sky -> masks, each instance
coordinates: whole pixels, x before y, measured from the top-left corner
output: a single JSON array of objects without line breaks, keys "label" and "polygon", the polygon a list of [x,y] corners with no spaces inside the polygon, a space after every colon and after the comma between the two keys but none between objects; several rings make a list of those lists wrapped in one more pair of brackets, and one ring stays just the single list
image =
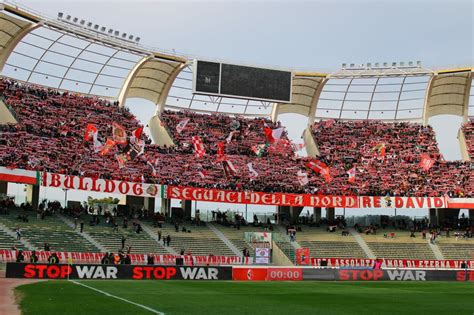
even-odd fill
[{"label": "sky", "polygon": [[[342,63],[363,63],[372,62],[421,60],[425,67],[431,69],[472,66],[474,57],[473,22],[473,1],[455,0],[447,1],[429,0],[415,1],[343,1],[339,0],[325,1],[92,1],[46,1],[24,0],[19,3],[53,17],[62,12],[108,27],[141,37],[141,44],[200,58],[256,65],[263,65],[293,69],[331,73],[340,68]],[[460,159],[460,152],[456,137],[461,121],[461,117],[439,116],[429,120],[436,132],[442,153],[450,160]],[[303,115],[285,114],[279,118],[287,127],[290,138],[297,142],[307,122]],[[126,104],[145,125],[155,110],[154,105],[147,101],[131,99]],[[43,192],[52,198],[63,199],[63,191]],[[83,193],[70,192],[70,199],[85,198]],[[11,190],[21,192],[20,188],[12,186]]]}]

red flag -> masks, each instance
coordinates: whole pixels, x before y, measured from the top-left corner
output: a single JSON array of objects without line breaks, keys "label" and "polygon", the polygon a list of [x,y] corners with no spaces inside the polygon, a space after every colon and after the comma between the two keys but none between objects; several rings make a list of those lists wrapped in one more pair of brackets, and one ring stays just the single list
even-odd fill
[{"label": "red flag", "polygon": [[205,149],[202,140],[197,136],[193,136],[192,138],[192,142],[193,144],[196,157],[200,158],[206,155]]},{"label": "red flag", "polygon": [[220,158],[224,157],[225,153],[225,142],[219,142],[217,145],[217,154],[218,158]]},{"label": "red flag", "polygon": [[264,127],[264,132],[268,143],[272,144],[279,141],[281,138],[284,129],[281,127],[276,129],[272,129],[269,127]]},{"label": "red flag", "polygon": [[297,265],[309,265],[310,261],[310,252],[309,248],[300,248],[296,249],[296,255]]},{"label": "red flag", "polygon": [[132,133],[133,137],[137,138],[135,139],[140,139],[143,132],[143,128],[145,127],[141,126],[139,128],[135,129]]},{"label": "red flag", "polygon": [[330,170],[329,167],[327,167],[321,170],[321,176],[322,174],[324,178],[327,183],[330,183],[332,180],[332,178],[330,174]]},{"label": "red flag", "polygon": [[110,150],[114,147],[116,143],[111,139],[107,139],[106,143],[105,144],[100,152],[100,155],[103,156],[108,154]]},{"label": "red flag", "polygon": [[127,137],[126,133],[125,128],[118,124],[114,122],[112,125],[113,129],[113,139],[115,143],[120,144],[126,144],[127,142]]},{"label": "red flag", "polygon": [[423,170],[427,171],[433,166],[435,161],[432,159],[431,158],[429,154],[423,153],[425,154],[421,154],[420,166]]},{"label": "red flag", "polygon": [[320,173],[322,170],[327,168],[327,165],[323,162],[319,160],[315,159],[312,160],[306,163],[306,167],[310,168],[311,169],[316,173]]},{"label": "red flag", "polygon": [[348,182],[350,183],[354,183],[356,178],[356,168],[355,167],[351,168],[348,172],[347,170],[348,177],[349,175]]},{"label": "red flag", "polygon": [[232,162],[228,160],[224,160],[223,162],[222,160],[222,166],[224,170],[224,172],[226,179],[228,179],[236,175],[236,170]]},{"label": "red flag", "polygon": [[84,139],[85,141],[89,141],[93,139],[95,133],[96,135],[98,131],[98,130],[96,126],[92,124],[88,124],[86,127],[86,130],[84,135]]}]

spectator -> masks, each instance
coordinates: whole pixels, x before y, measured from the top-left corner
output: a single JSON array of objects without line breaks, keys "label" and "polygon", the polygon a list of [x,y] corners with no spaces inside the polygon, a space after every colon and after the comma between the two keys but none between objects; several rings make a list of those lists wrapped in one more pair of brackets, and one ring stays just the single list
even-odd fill
[{"label": "spectator", "polygon": [[56,252],[53,251],[48,258],[48,263],[51,264],[58,264],[59,262],[59,257],[58,257]]},{"label": "spectator", "polygon": [[24,257],[23,252],[22,250],[19,250],[16,256],[17,256],[16,258],[16,262],[19,263],[23,262],[24,261]]},{"label": "spectator", "polygon": [[30,258],[30,263],[37,263],[39,260],[38,255],[37,257],[36,251],[33,250],[31,253]]}]

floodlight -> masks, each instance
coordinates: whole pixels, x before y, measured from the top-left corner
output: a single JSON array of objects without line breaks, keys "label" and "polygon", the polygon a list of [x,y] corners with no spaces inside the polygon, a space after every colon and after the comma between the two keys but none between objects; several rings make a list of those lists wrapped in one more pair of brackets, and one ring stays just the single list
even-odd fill
[{"label": "floodlight", "polygon": [[375,68],[378,68],[379,66],[379,62],[376,62],[375,64]]},{"label": "floodlight", "polygon": [[58,18],[61,19],[63,18],[64,13],[62,12],[58,12]]},{"label": "floodlight", "polygon": [[366,67],[369,68],[371,68],[372,64],[371,63],[367,63]]},{"label": "floodlight", "polygon": [[66,21],[67,19],[68,21],[71,19],[71,15],[67,15],[66,17]]},{"label": "floodlight", "polygon": [[140,37],[136,37],[135,40],[135,42],[139,43],[137,42],[139,42],[141,38]]},{"label": "floodlight", "polygon": [[100,31],[104,33],[106,31],[106,27],[102,26],[100,29]]},{"label": "floodlight", "polygon": [[92,22],[88,22],[87,25],[88,28],[92,28],[93,23]]},{"label": "floodlight", "polygon": [[392,62],[392,67],[396,67],[397,65],[397,63],[396,62]]},{"label": "floodlight", "polygon": [[98,31],[97,30],[99,29],[99,25],[97,24],[94,25],[94,30]]},{"label": "floodlight", "polygon": [[81,20],[79,24],[83,26],[85,24],[85,20]]},{"label": "floodlight", "polygon": [[388,67],[388,62],[383,62],[383,67]]},{"label": "floodlight", "polygon": [[133,40],[133,35],[129,35],[128,39],[131,40]]},{"label": "floodlight", "polygon": [[413,61],[409,61],[408,64],[408,66],[411,66],[409,67],[413,66]]},{"label": "floodlight", "polygon": [[126,39],[125,38],[127,37],[127,33],[122,33],[122,38]]},{"label": "floodlight", "polygon": [[115,31],[114,33],[115,34],[113,35],[118,37],[120,34],[120,32],[119,31]]},{"label": "floodlight", "polygon": [[113,33],[113,29],[109,29],[108,32],[108,34],[112,35]]},{"label": "floodlight", "polygon": [[416,63],[418,67],[421,67],[421,61],[417,61]]},{"label": "floodlight", "polygon": [[342,65],[342,69],[345,69],[347,65],[348,64],[344,63]]},{"label": "floodlight", "polygon": [[354,68],[355,64],[354,66],[354,63],[351,63],[350,66],[350,68]]},{"label": "floodlight", "polygon": [[405,63],[402,61],[403,62],[399,62],[400,67],[404,67]]},{"label": "floodlight", "polygon": [[76,17],[73,18],[73,23],[77,23],[79,19]]}]

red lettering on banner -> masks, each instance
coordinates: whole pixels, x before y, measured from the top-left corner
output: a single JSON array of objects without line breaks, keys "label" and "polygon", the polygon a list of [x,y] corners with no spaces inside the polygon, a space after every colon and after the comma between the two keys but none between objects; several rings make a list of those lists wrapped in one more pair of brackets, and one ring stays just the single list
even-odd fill
[{"label": "red lettering on banner", "polygon": [[424,199],[426,198],[420,197],[415,197],[416,202],[419,208],[423,208],[424,204]]},{"label": "red lettering on banner", "polygon": [[412,197],[407,197],[406,206],[406,208],[415,208],[415,207]]},{"label": "red lettering on banner", "polygon": [[79,185],[78,189],[81,190],[90,190],[88,189],[89,185],[88,184],[90,183],[85,183],[85,180],[89,178],[79,177]]},{"label": "red lettering on banner", "polygon": [[434,207],[437,208],[443,207],[443,199],[437,197],[435,198],[434,199]]},{"label": "red lettering on banner", "polygon": [[74,186],[74,176],[65,176],[64,183],[63,181],[64,187],[64,188],[69,189],[75,189]]},{"label": "red lettering on banner", "polygon": [[93,178],[92,180],[92,184],[91,191],[100,192],[101,190],[101,184],[97,185],[97,180],[98,180],[97,178]]},{"label": "red lettering on banner", "polygon": [[104,192],[107,193],[113,193],[115,190],[115,182],[111,180],[105,180],[105,185]]},{"label": "red lettering on banner", "polygon": [[400,197],[395,197],[395,208],[403,208],[403,199]]},{"label": "red lettering on banner", "polygon": [[51,174],[51,182],[49,186],[52,187],[59,187],[61,185],[60,180],[60,175],[58,174]]},{"label": "red lettering on banner", "polygon": [[121,181],[118,186],[118,189],[121,194],[128,194],[128,193],[130,189],[129,183],[124,181]]},{"label": "red lettering on banner", "polygon": [[48,186],[48,174],[47,172],[43,172],[42,177],[42,185],[46,187]]},{"label": "red lettering on banner", "polygon": [[373,207],[378,208],[382,207],[381,206],[381,197],[377,196],[373,197]]},{"label": "red lettering on banner", "polygon": [[132,190],[135,195],[141,195],[143,194],[143,190],[142,185],[141,183],[135,183],[134,185],[133,183]]},{"label": "red lettering on banner", "polygon": [[33,278],[35,275],[35,265],[26,265],[24,269],[24,277],[27,278]]},{"label": "red lettering on banner", "polygon": [[363,208],[367,208],[371,207],[371,197],[367,197],[366,196],[362,197],[362,206]]}]

